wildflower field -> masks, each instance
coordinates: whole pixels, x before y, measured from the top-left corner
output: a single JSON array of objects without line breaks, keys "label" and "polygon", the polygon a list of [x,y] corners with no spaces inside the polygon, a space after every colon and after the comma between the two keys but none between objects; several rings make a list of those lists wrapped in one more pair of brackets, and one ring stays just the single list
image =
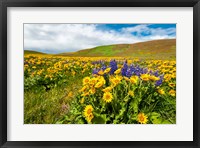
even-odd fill
[{"label": "wildflower field", "polygon": [[43,54],[25,54],[24,61],[24,123],[27,124],[109,124],[176,124],[176,60],[155,60],[141,59],[130,57],[73,57],[53,55]]}]

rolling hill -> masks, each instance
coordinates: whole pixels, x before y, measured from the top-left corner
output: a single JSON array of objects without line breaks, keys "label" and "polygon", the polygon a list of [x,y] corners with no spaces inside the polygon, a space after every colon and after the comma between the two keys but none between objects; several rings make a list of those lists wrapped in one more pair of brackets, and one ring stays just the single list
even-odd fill
[{"label": "rolling hill", "polygon": [[29,54],[46,54],[41,52],[29,50],[24,50],[24,55]]},{"label": "rolling hill", "polygon": [[144,59],[175,59],[176,57],[176,39],[163,39],[161,40],[155,40],[143,42],[132,44],[120,44],[101,46],[95,47],[95,48],[80,50],[76,52],[70,52],[58,54],[58,55],[62,56],[87,57],[99,57],[103,56],[108,57],[132,57]]}]

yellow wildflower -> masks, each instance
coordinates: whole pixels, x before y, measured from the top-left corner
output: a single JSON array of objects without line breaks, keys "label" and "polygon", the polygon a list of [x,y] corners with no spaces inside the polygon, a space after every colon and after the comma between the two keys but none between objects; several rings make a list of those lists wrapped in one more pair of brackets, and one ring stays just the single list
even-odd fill
[{"label": "yellow wildflower", "polygon": [[91,78],[89,83],[90,85],[91,86],[92,86],[97,83],[98,79],[96,78]]},{"label": "yellow wildflower", "polygon": [[98,81],[100,82],[101,81],[104,85],[106,82],[103,76],[100,76]]},{"label": "yellow wildflower", "polygon": [[149,79],[153,81],[158,81],[160,78],[153,75],[148,77],[150,78]]},{"label": "yellow wildflower", "polygon": [[99,75],[103,75],[104,74],[103,70],[100,70],[98,73]]},{"label": "yellow wildflower", "polygon": [[158,93],[162,95],[166,93],[165,92],[163,89],[158,89]]},{"label": "yellow wildflower", "polygon": [[113,89],[112,88],[111,86],[107,87],[101,91],[105,92],[109,92]]},{"label": "yellow wildflower", "polygon": [[103,100],[107,103],[111,102],[113,98],[112,94],[109,92],[105,92],[103,95]]},{"label": "yellow wildflower", "polygon": [[89,92],[84,92],[86,93],[81,94],[81,96],[88,96],[89,94]]},{"label": "yellow wildflower", "polygon": [[169,83],[168,85],[171,87],[175,87],[177,85],[174,83]]},{"label": "yellow wildflower", "polygon": [[114,73],[115,74],[119,74],[121,72],[121,68],[117,69]]},{"label": "yellow wildflower", "polygon": [[130,78],[130,82],[134,84],[137,83],[138,79],[138,76],[131,76]]},{"label": "yellow wildflower", "polygon": [[147,117],[148,118],[144,113],[139,113],[138,115],[138,119],[137,119],[139,123],[144,124],[146,124],[148,121]]},{"label": "yellow wildflower", "polygon": [[128,94],[132,97],[134,97],[134,91],[129,91]]},{"label": "yellow wildflower", "polygon": [[93,109],[92,105],[87,105],[84,110],[84,116],[87,117],[91,114],[94,109]]},{"label": "yellow wildflower", "polygon": [[91,112],[91,115],[90,113],[88,117],[86,117],[86,120],[90,123],[93,118],[94,118],[94,116]]},{"label": "yellow wildflower", "polygon": [[121,82],[121,77],[117,76],[113,78],[112,77],[110,81],[111,81],[114,86],[115,86]]},{"label": "yellow wildflower", "polygon": [[84,92],[87,88],[87,86],[83,86],[79,91],[80,92]]},{"label": "yellow wildflower", "polygon": [[105,69],[104,73],[109,73],[111,69],[112,68],[109,68]]},{"label": "yellow wildflower", "polygon": [[90,81],[90,77],[85,77],[83,80],[83,85],[87,85]]},{"label": "yellow wildflower", "polygon": [[95,94],[96,91],[95,88],[92,88],[88,91],[92,94]]},{"label": "yellow wildflower", "polygon": [[171,96],[176,96],[176,91],[174,90],[170,90],[169,93]]},{"label": "yellow wildflower", "polygon": [[123,78],[127,81],[129,81],[131,80],[127,77],[125,77]]},{"label": "yellow wildflower", "polygon": [[92,111],[94,110],[92,106],[93,105],[87,105],[84,110],[84,116],[85,116],[87,121],[90,122],[91,122],[91,121],[94,117]]},{"label": "yellow wildflower", "polygon": [[98,82],[95,86],[95,88],[99,88],[103,86],[104,82],[103,84],[103,81]]},{"label": "yellow wildflower", "polygon": [[80,103],[83,104],[85,100],[84,98],[85,97],[81,98]]},{"label": "yellow wildflower", "polygon": [[140,78],[144,81],[148,81],[149,80],[149,76],[151,75],[147,74],[141,74]]},{"label": "yellow wildflower", "polygon": [[172,77],[171,74],[165,74],[164,76],[164,80],[167,82],[171,80]]}]

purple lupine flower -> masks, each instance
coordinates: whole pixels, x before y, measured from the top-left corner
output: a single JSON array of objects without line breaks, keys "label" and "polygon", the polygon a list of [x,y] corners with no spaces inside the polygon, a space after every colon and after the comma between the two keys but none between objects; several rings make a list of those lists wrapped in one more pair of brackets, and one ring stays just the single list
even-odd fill
[{"label": "purple lupine flower", "polygon": [[141,69],[138,65],[136,68],[135,66],[134,73],[138,76],[140,76],[141,70]]},{"label": "purple lupine flower", "polygon": [[158,86],[160,86],[163,82],[163,80],[164,76],[162,75],[158,77],[161,78],[157,81],[156,81],[155,85]]},{"label": "purple lupine flower", "polygon": [[101,69],[104,71],[107,67],[105,66],[107,65],[103,65]]},{"label": "purple lupine flower", "polygon": [[[132,65],[128,68],[127,64],[124,69],[123,70],[124,70],[123,73],[122,75],[127,77],[131,78],[130,77],[134,74],[135,70],[134,66]],[[124,73],[125,71],[126,71],[125,76]],[[127,70],[125,70],[126,69],[127,66]]]},{"label": "purple lupine flower", "polygon": [[114,72],[118,69],[117,62],[115,60],[111,60],[110,63],[111,71],[110,69],[110,74],[114,74]]},{"label": "purple lupine flower", "polygon": [[130,70],[133,74],[135,71],[134,65],[132,65],[130,66]]},{"label": "purple lupine flower", "polygon": [[153,76],[154,74],[157,78],[159,75],[158,71],[156,71],[157,72],[154,72]]},{"label": "purple lupine flower", "polygon": [[105,61],[101,60],[97,61],[93,61],[92,64],[95,65],[97,64],[104,65]]},{"label": "purple lupine flower", "polygon": [[132,70],[131,72],[130,67],[126,72],[126,77],[130,78],[132,75]]},{"label": "purple lupine flower", "polygon": [[121,70],[122,76],[126,76],[126,73],[128,69],[127,61],[125,61]]},{"label": "purple lupine flower", "polygon": [[148,71],[148,69],[146,68],[142,68],[141,71],[142,74],[146,74]]},{"label": "purple lupine flower", "polygon": [[98,72],[99,70],[95,68],[92,70],[92,74],[98,74]]}]

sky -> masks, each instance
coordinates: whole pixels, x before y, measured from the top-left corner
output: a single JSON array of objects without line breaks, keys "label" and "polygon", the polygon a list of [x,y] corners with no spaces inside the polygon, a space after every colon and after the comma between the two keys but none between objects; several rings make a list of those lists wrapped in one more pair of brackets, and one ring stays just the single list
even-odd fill
[{"label": "sky", "polygon": [[127,43],[131,44],[145,41],[161,39],[172,39],[176,38],[176,24],[24,24],[24,50],[32,50],[41,52],[46,53],[53,53],[74,52],[83,49],[92,48],[98,46],[116,44],[122,44]]}]

